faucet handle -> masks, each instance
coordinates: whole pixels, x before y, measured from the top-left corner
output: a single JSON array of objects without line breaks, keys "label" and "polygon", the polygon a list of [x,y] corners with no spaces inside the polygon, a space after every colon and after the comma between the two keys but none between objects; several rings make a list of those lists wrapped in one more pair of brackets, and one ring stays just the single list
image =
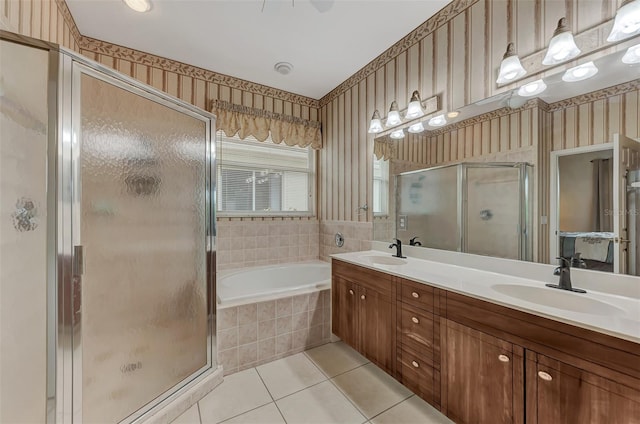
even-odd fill
[{"label": "faucet handle", "polygon": [[555,258],[559,260],[559,268],[569,268],[571,265],[571,263],[569,259],[560,256]]}]

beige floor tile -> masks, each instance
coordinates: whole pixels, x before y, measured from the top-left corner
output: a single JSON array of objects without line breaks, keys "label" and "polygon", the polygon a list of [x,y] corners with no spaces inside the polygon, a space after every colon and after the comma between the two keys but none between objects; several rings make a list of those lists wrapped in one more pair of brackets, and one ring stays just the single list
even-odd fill
[{"label": "beige floor tile", "polygon": [[307,351],[305,353],[318,367],[326,375],[330,378],[358,367],[369,362],[368,360],[343,342],[337,342],[335,343],[329,343]]},{"label": "beige floor tile", "polygon": [[278,399],[298,391],[327,379],[318,369],[302,352],[301,353],[259,366],[257,370],[274,399]]},{"label": "beige floor tile", "polygon": [[251,368],[225,377],[223,382],[199,402],[202,424],[214,424],[243,413],[258,407],[272,402],[272,399],[255,369]]},{"label": "beige floor tile", "polygon": [[364,423],[366,419],[329,381],[326,381],[276,401],[277,405],[288,424],[306,423],[311,424],[315,423],[320,424],[337,423],[344,424],[356,424]]},{"label": "beige floor tile", "polygon": [[408,399],[388,410],[371,420],[372,424],[413,424],[417,423],[428,424],[452,424],[454,423],[426,402],[415,395]]},{"label": "beige floor tile", "polygon": [[194,405],[186,411],[175,420],[171,424],[200,424],[200,417],[198,409],[198,404]]},{"label": "beige floor tile", "polygon": [[286,424],[274,402],[253,410],[223,422],[225,424]]},{"label": "beige floor tile", "polygon": [[410,391],[372,363],[371,363],[340,375],[332,379],[333,383],[340,389],[367,418],[371,418],[412,395]]}]

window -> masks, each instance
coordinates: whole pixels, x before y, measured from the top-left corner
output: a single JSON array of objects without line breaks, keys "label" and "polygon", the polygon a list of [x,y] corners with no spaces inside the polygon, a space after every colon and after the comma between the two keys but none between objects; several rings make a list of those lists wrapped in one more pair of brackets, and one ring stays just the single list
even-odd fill
[{"label": "window", "polygon": [[217,209],[221,215],[311,215],[313,210],[314,167],[314,149],[274,144],[269,140],[261,143],[251,136],[241,140],[237,137],[227,137],[222,131],[218,131],[217,138],[218,161],[217,166]]},{"label": "window", "polygon": [[387,215],[389,203],[388,199],[389,195],[389,160],[377,160],[374,155],[373,170],[373,211],[374,215]]}]

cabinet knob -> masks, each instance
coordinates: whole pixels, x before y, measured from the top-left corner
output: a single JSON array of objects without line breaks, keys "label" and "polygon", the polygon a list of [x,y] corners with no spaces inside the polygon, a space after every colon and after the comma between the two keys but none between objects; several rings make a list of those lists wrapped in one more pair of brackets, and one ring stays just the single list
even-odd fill
[{"label": "cabinet knob", "polygon": [[542,379],[546,381],[550,381],[552,380],[552,376],[549,374],[543,371],[539,371],[538,374],[538,376]]},{"label": "cabinet knob", "polygon": [[508,356],[504,355],[503,356],[502,354],[498,356],[498,359],[502,362],[509,362],[509,360],[510,360]]},{"label": "cabinet knob", "polygon": [[419,298],[419,294],[416,292],[412,292],[412,296],[415,298]]},{"label": "cabinet knob", "polygon": [[366,296],[365,295],[361,295],[361,299],[364,300],[365,300]]},{"label": "cabinet knob", "polygon": [[354,295],[354,291],[351,289],[350,288],[349,293],[350,295]]},{"label": "cabinet knob", "polygon": [[419,366],[418,362],[414,361],[412,361],[412,363],[413,367],[418,368],[419,368]]},{"label": "cabinet knob", "polygon": [[411,320],[414,321],[412,322],[417,324],[419,323],[419,319],[416,317],[412,317]]}]

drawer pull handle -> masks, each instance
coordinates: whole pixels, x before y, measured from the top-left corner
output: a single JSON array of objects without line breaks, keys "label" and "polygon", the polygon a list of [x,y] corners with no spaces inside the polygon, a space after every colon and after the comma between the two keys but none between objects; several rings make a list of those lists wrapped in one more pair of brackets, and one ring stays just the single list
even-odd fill
[{"label": "drawer pull handle", "polygon": [[419,319],[417,317],[413,317],[411,318],[413,322],[414,323],[418,324],[419,323]]},{"label": "drawer pull handle", "polygon": [[538,372],[538,376],[542,379],[546,381],[550,381],[552,380],[552,376],[546,372],[540,371]]},{"label": "drawer pull handle", "polygon": [[354,295],[354,291],[351,289],[350,288],[349,293],[350,295]]},{"label": "drawer pull handle", "polygon": [[412,296],[415,298],[419,298],[419,294],[416,292],[412,292]]},{"label": "drawer pull handle", "polygon": [[502,354],[498,356],[498,359],[502,362],[509,362],[509,360],[510,360],[508,356],[504,355],[503,356]]},{"label": "drawer pull handle", "polygon": [[413,367],[418,368],[419,368],[419,364],[415,361],[412,361],[412,363]]},{"label": "drawer pull handle", "polygon": [[365,295],[361,295],[361,299],[364,300],[365,300],[366,296]]}]

